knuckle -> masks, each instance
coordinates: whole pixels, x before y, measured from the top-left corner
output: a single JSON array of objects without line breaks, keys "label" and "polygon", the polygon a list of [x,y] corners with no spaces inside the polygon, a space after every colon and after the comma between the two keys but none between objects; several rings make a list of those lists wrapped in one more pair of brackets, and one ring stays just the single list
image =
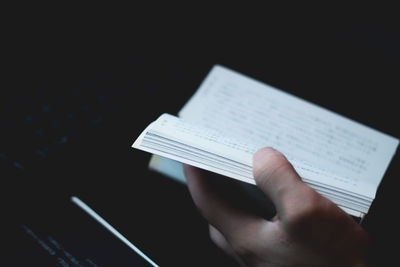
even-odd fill
[{"label": "knuckle", "polygon": [[220,234],[218,233],[216,229],[210,226],[209,229],[209,235],[211,240],[217,245],[221,247],[223,245],[222,242]]},{"label": "knuckle", "polygon": [[253,248],[254,246],[254,241],[257,240],[256,233],[256,231],[252,224],[248,224],[250,225],[243,225],[233,233],[229,236],[229,241],[234,251],[240,256],[250,256],[254,250]]},{"label": "knuckle", "polygon": [[232,248],[233,250],[240,258],[245,259],[251,259],[255,257],[255,251],[252,246],[251,242],[246,241],[238,239],[231,243]]},{"label": "knuckle", "polygon": [[247,266],[261,266],[264,262],[265,251],[255,246],[254,242],[252,242],[241,240],[237,240],[237,241],[232,243],[231,246],[233,250],[233,251],[243,263]]}]

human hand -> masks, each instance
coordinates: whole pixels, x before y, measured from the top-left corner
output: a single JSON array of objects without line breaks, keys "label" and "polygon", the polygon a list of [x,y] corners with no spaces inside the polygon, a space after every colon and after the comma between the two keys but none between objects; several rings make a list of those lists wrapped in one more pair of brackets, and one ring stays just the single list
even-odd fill
[{"label": "human hand", "polygon": [[253,158],[253,173],[257,185],[273,203],[276,209],[276,214],[270,221],[234,207],[211,188],[204,176],[206,173],[192,166],[184,165],[184,170],[190,192],[194,202],[209,223],[210,237],[219,247],[232,256],[244,266],[351,266],[369,266],[366,259],[369,245],[369,238],[365,231],[347,214],[330,201],[305,184],[285,157],[279,152],[270,148],[265,148],[258,151]]}]

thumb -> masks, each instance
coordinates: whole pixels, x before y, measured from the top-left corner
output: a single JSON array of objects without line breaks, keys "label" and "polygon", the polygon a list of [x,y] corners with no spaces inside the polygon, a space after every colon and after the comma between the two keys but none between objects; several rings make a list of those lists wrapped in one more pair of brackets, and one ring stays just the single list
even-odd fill
[{"label": "thumb", "polygon": [[292,206],[302,200],[302,195],[303,189],[308,188],[308,187],[301,179],[293,167],[283,154],[276,150],[271,148],[263,148],[256,152],[253,157],[253,173],[257,186],[268,196],[275,206],[277,213],[280,217],[284,216],[285,212]]}]

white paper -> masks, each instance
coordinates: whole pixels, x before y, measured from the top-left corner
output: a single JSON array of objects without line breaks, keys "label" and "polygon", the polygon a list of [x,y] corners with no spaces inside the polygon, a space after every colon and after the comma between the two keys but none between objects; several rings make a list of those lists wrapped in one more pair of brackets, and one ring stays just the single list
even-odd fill
[{"label": "white paper", "polygon": [[[148,126],[134,143],[133,147],[164,157],[211,171],[249,183],[255,183],[252,173],[252,156],[258,149],[269,146],[282,152],[307,184],[351,214],[366,214],[374,198],[379,184],[399,144],[399,140],[355,121],[226,68],[215,65],[196,92],[179,113],[179,118],[165,113]],[[152,168],[163,168],[156,166],[153,162]],[[181,167],[179,172],[168,172],[182,174]]]},{"label": "white paper", "polygon": [[248,77],[223,67],[216,65],[193,96],[186,104],[178,115],[183,119],[217,131],[232,139],[252,141],[247,150],[253,154],[257,149],[267,146],[271,146],[285,154],[288,159],[303,163],[328,173],[333,174],[336,178],[331,181],[335,185],[374,198],[377,188],[397,148],[399,140],[352,120]]}]

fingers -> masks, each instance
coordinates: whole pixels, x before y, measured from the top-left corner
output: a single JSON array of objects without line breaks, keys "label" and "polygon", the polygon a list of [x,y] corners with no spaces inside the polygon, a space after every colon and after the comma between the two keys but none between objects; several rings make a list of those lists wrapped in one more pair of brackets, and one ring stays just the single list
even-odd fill
[{"label": "fingers", "polygon": [[280,217],[285,216],[290,209],[292,209],[305,201],[304,197],[309,196],[310,189],[307,185],[303,183],[300,177],[292,166],[284,156],[284,155],[272,148],[263,148],[256,152],[253,158],[253,173],[258,187],[269,197],[276,207],[277,213]]},{"label": "fingers", "polygon": [[238,256],[232,247],[221,232],[213,226],[210,223],[209,227],[209,231],[211,240],[221,249],[228,255],[236,260],[241,266],[245,266],[245,265],[241,258],[238,257]]},{"label": "fingers", "polygon": [[184,165],[184,170],[187,181],[188,187],[194,202],[204,217],[213,225],[230,241],[238,237],[242,238],[242,231],[257,225],[261,218],[255,216],[235,208],[231,205],[217,193],[212,188],[204,177],[205,172],[192,166]]},{"label": "fingers", "polygon": [[221,249],[231,256],[234,256],[235,254],[231,246],[227,241],[221,232],[215,228],[215,227],[210,224],[209,225],[209,232],[211,240]]}]

